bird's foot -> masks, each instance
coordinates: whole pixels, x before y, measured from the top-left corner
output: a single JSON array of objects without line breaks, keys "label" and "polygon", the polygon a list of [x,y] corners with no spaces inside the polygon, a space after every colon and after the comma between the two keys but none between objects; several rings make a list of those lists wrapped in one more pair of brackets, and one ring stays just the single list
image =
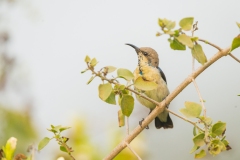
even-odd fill
[{"label": "bird's foot", "polygon": [[[139,124],[141,127],[142,129],[142,122],[144,121],[144,117],[140,122],[139,120]],[[149,126],[147,124],[146,129],[149,129]]]}]

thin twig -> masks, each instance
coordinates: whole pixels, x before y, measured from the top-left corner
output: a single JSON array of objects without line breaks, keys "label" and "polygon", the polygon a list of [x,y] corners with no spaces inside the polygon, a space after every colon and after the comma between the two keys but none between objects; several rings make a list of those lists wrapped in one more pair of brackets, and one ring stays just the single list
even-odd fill
[{"label": "thin twig", "polygon": [[126,130],[127,131],[127,135],[129,135],[129,117],[126,117],[127,121]]},{"label": "thin twig", "polygon": [[130,150],[131,151],[132,151],[134,155],[139,159],[137,160],[142,160],[139,155],[135,152],[127,142],[125,142],[125,143]]},{"label": "thin twig", "polygon": [[170,110],[166,108],[165,110],[166,110],[170,113],[184,120],[185,121],[190,123],[200,130],[203,131],[205,131],[203,129],[199,127],[196,123],[186,118],[179,115],[174,112],[173,112]]},{"label": "thin twig", "polygon": [[230,56],[238,62],[240,63],[240,60],[236,57],[230,53],[229,52],[229,56]]},{"label": "thin twig", "polygon": [[222,50],[220,47],[206,40],[202,39],[198,39],[198,41],[201,41],[212,46],[220,51]]},{"label": "thin twig", "polygon": [[192,79],[192,81],[195,87],[197,92],[200,99],[201,105],[202,103],[203,113],[204,117],[206,117],[206,110],[203,99],[201,95],[200,91],[196,82],[195,79]]},{"label": "thin twig", "polygon": [[147,125],[155,119],[155,117],[161,113],[166,106],[166,104],[168,104],[185,88],[192,82],[192,79],[194,79],[199,75],[206,69],[215,62],[222,57],[227,55],[229,53],[230,49],[230,47],[227,48],[222,50],[218,52],[203,65],[201,66],[195,71],[188,76],[176,89],[165,98],[165,101],[163,101],[146,117],[142,123],[142,126],[138,126],[130,133],[128,137],[127,137],[113,149],[111,153],[104,158],[104,160],[111,160],[126,147],[126,142],[129,143],[144,129]]}]

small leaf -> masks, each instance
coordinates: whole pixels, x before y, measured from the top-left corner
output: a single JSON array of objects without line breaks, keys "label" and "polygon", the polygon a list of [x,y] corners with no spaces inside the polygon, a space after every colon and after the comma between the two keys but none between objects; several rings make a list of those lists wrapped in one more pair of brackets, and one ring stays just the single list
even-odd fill
[{"label": "small leaf", "polygon": [[67,152],[68,153],[67,149],[63,146],[60,146],[60,150],[64,152]]},{"label": "small leaf", "polygon": [[193,135],[196,136],[197,134],[196,127],[194,125],[193,130]]},{"label": "small leaf", "polygon": [[87,55],[86,54],[85,61],[87,63],[91,61],[91,60],[89,56]]},{"label": "small leaf", "polygon": [[103,68],[107,68],[107,73],[110,73],[115,71],[116,69],[116,67],[112,66],[107,66]]},{"label": "small leaf", "polygon": [[59,127],[59,132],[61,132],[65,130],[72,128],[70,127],[61,127],[60,129]]},{"label": "small leaf", "polygon": [[100,84],[98,88],[99,92],[99,96],[101,100],[102,99],[104,101],[109,97],[112,91],[112,85],[109,83],[105,83],[107,84]]},{"label": "small leaf", "polygon": [[240,46],[240,33],[238,36],[233,39],[231,47],[231,51],[232,51]]},{"label": "small leaf", "polygon": [[88,80],[87,84],[90,84],[95,77],[96,76],[93,76]]},{"label": "small leaf", "polygon": [[163,35],[159,32],[157,32],[156,35],[157,37]]},{"label": "small leaf", "polygon": [[224,143],[218,139],[215,139],[211,141],[208,146],[209,146],[208,149],[210,154],[215,155],[216,155],[227,149]]},{"label": "small leaf", "polygon": [[176,23],[173,21],[168,21],[168,22],[165,27],[169,30],[173,29],[174,28],[175,28]]},{"label": "small leaf", "polygon": [[110,96],[104,101],[107,102],[107,103],[116,105],[116,101],[114,92],[111,92]]},{"label": "small leaf", "polygon": [[202,122],[203,120],[205,124],[210,125],[212,123],[212,119],[209,117],[203,117],[202,120]]},{"label": "small leaf", "polygon": [[200,38],[196,37],[191,37],[191,38],[192,41],[196,41]]},{"label": "small leaf", "polygon": [[161,28],[165,27],[165,25],[162,19],[158,18],[158,24]]},{"label": "small leaf", "polygon": [[193,24],[194,18],[192,17],[185,17],[187,18],[183,18],[179,23],[180,27],[184,30],[187,31],[191,30]]},{"label": "small leaf", "polygon": [[51,138],[46,137],[44,138],[40,141],[40,142],[38,146],[38,151],[40,151],[42,149],[49,143],[50,139]]},{"label": "small leaf", "polygon": [[159,86],[154,82],[148,81],[143,80],[143,78],[141,76],[137,78],[134,82],[134,86],[138,89],[146,91],[155,89]]},{"label": "small leaf", "polygon": [[205,157],[206,155],[206,154],[205,150],[202,149],[199,153],[195,154],[195,157],[196,159]]},{"label": "small leaf", "polygon": [[90,69],[86,69],[82,71],[81,70],[81,74],[82,74],[89,70]]},{"label": "small leaf", "polygon": [[201,134],[196,135],[193,139],[194,144],[197,146],[199,146],[199,147],[204,145],[205,144],[204,140],[205,134],[203,133],[199,133]]},{"label": "small leaf", "polygon": [[125,125],[125,117],[122,112],[122,110],[119,110],[118,113],[118,117],[119,127],[121,127]]},{"label": "small leaf", "polygon": [[216,123],[213,125],[211,132],[212,130],[212,134],[216,135],[217,136],[222,135],[222,134],[226,129],[226,123],[220,121]]},{"label": "small leaf", "polygon": [[176,39],[174,38],[172,41],[171,39],[170,46],[173,50],[186,50],[186,46],[181,43]]},{"label": "small leaf", "polygon": [[200,104],[193,102],[187,102],[189,101],[185,102],[185,108],[181,108],[180,111],[180,112],[186,116],[188,118],[194,118],[198,117],[201,113],[202,109],[202,106]]},{"label": "small leaf", "polygon": [[237,25],[240,29],[240,23],[236,22]]},{"label": "small leaf", "polygon": [[134,98],[130,95],[123,95],[122,99],[121,100],[121,109],[123,114],[128,117],[130,116],[133,110],[134,106]]},{"label": "small leaf", "polygon": [[201,45],[197,44],[195,45],[193,45],[195,46],[191,49],[192,55],[197,61],[203,65],[203,64],[207,62],[207,59],[204,52],[203,51]]},{"label": "small leaf", "polygon": [[193,48],[193,43],[191,39],[192,38],[184,34],[182,34],[177,37],[175,37],[178,41],[184,45],[189,46],[187,47]]},{"label": "small leaf", "polygon": [[199,146],[194,145],[190,152],[190,154],[191,154],[200,148]]},{"label": "small leaf", "polygon": [[133,79],[134,77],[132,72],[127,69],[119,68],[117,71],[117,73],[118,77],[123,78],[129,81]]},{"label": "small leaf", "polygon": [[94,67],[94,65],[95,67],[97,63],[98,63],[96,59],[97,58],[93,58],[90,63],[90,66]]}]

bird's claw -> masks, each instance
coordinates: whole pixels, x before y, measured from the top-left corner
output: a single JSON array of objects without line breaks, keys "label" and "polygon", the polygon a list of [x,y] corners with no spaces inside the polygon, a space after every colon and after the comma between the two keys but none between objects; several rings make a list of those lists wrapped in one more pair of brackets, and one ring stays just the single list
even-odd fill
[{"label": "bird's claw", "polygon": [[[141,127],[142,129],[142,122],[144,121],[144,117],[140,122],[139,120],[139,124]],[[146,129],[149,129],[149,126],[147,124]]]}]

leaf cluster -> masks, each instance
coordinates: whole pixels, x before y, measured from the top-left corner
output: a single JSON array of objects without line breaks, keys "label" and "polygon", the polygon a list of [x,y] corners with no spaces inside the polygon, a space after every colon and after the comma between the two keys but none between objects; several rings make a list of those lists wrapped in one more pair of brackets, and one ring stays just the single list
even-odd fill
[{"label": "leaf cluster", "polygon": [[158,23],[161,29],[161,32],[159,32],[155,35],[158,36],[166,34],[164,35],[169,35],[168,41],[170,44],[170,48],[174,50],[186,50],[186,46],[187,47],[191,50],[192,55],[199,63],[203,64],[207,62],[207,59],[200,44],[197,43],[198,39],[198,37],[190,36],[185,33],[188,31],[192,31],[192,33],[198,29],[197,27],[197,23],[193,25],[194,19],[193,17],[187,17],[180,20],[179,24],[180,28],[176,29],[175,30],[176,24],[176,22],[174,21],[159,18],[158,21]]},{"label": "leaf cluster", "polygon": [[55,135],[51,138],[47,137],[45,137],[40,141],[38,145],[38,149],[39,151],[43,149],[50,141],[50,140],[55,139],[58,143],[60,147],[60,150],[69,154],[69,155],[72,159],[76,159],[72,156],[73,149],[67,145],[67,143],[69,139],[69,138],[62,136],[61,133],[65,130],[69,129],[71,127],[64,127],[60,125],[56,126],[51,125],[51,128],[47,130],[51,132]]},{"label": "leaf cluster", "polygon": [[[229,147],[229,142],[225,139],[226,123],[219,121],[213,124],[211,118],[209,117],[201,116],[202,108],[203,107],[199,104],[194,102],[185,102],[185,108],[180,108],[180,112],[188,118],[197,118],[198,120],[193,129],[193,136],[194,134],[193,140],[194,146],[191,150],[190,153],[192,153],[200,149],[201,149],[200,152],[195,154],[195,158],[202,158],[206,155],[206,151],[207,150],[209,153],[215,156],[223,151],[231,149],[230,145]],[[198,124],[204,126],[204,129],[202,129],[196,125]],[[206,150],[205,149],[204,151],[203,146],[206,146]]]},{"label": "leaf cluster", "polygon": [[[180,20],[178,29],[175,29],[176,25],[176,22],[164,18],[164,19],[159,18],[158,20],[158,24],[160,27],[161,31],[156,33],[156,36],[167,35],[169,36],[168,41],[170,44],[170,48],[174,50],[186,50],[187,46],[190,49],[193,57],[195,59],[202,65],[207,62],[207,58],[203,50],[202,46],[198,43],[200,40],[198,37],[194,36],[194,33],[197,29],[198,31],[197,22],[194,25],[194,18],[192,17],[187,17]],[[230,51],[232,51],[240,46],[240,35],[238,35],[232,40],[231,49]],[[240,25],[237,21],[237,25],[240,29]],[[190,32],[190,35],[186,34]],[[205,41],[203,42],[207,43],[209,42]]]}]

